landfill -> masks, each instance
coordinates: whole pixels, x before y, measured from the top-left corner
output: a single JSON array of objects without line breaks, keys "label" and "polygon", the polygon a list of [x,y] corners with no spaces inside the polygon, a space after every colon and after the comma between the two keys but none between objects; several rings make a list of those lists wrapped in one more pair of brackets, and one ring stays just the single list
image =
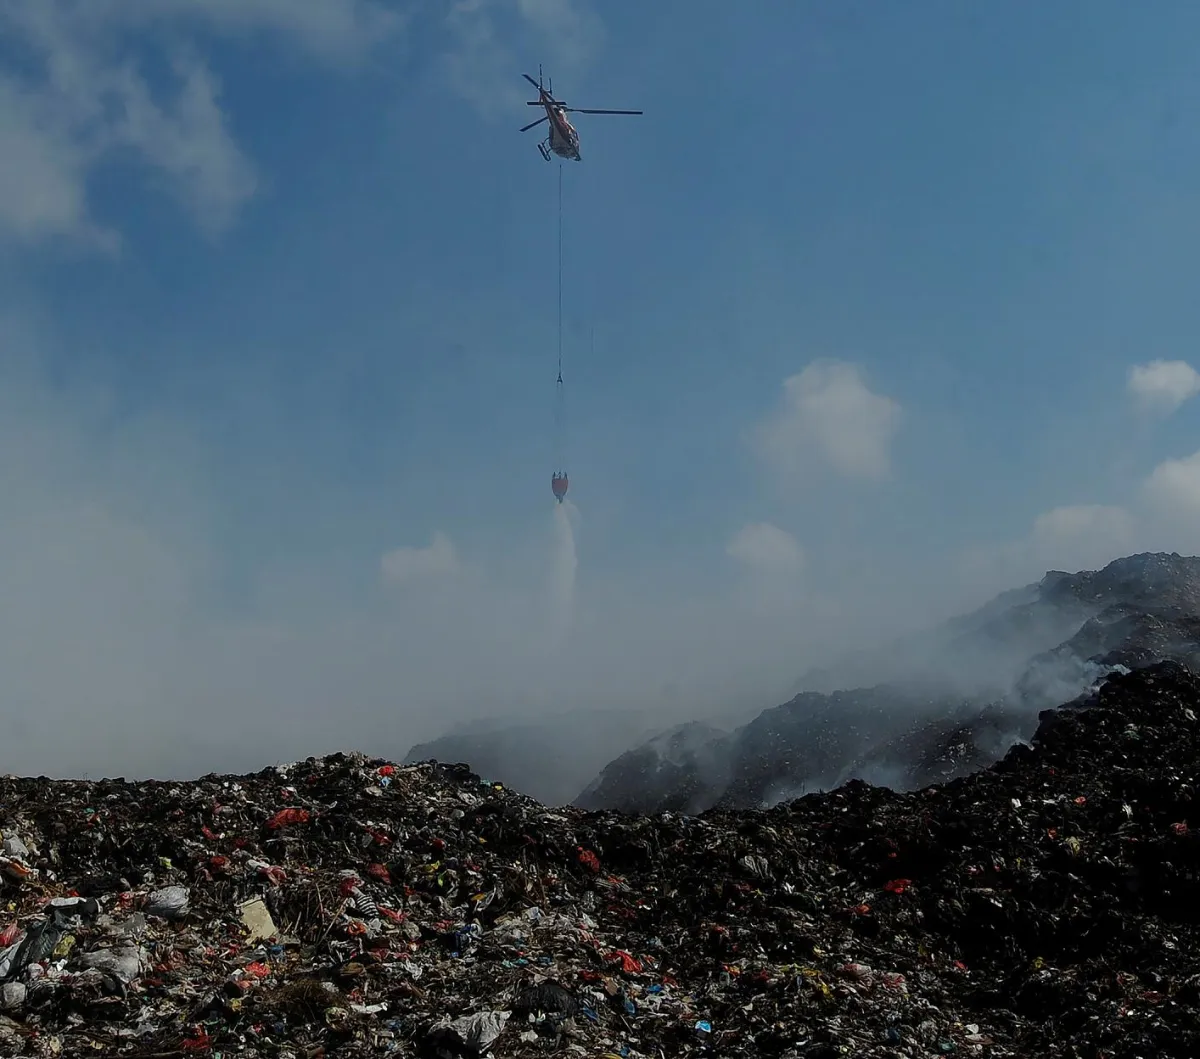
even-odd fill
[{"label": "landfill", "polygon": [[1122,1059],[1200,1055],[1200,823],[1196,810],[1200,680],[1179,662],[1111,675],[1091,697],[1043,714],[1036,736],[986,771],[901,794],[858,781],[770,809],[644,816],[547,808],[461,766],[427,763],[404,766],[354,753],[315,758],[241,777],[211,775],[189,782],[74,781],[0,778],[0,1055],[52,1057],[481,1057],[899,1057],[960,1056]]},{"label": "landfill", "polygon": [[[1200,558],[1172,553],[1140,553],[1113,560],[1101,569],[1067,573],[1052,570],[1037,582],[999,595],[975,610],[888,646],[859,649],[851,661],[809,675],[792,700],[765,710],[729,731],[693,721],[659,732],[611,760],[572,802],[581,809],[645,813],[757,808],[859,778],[906,791],[964,776],[1000,759],[1013,743],[1033,737],[1041,711],[1081,694],[1107,672],[1121,666],[1132,669],[1168,660],[1200,668]],[[510,757],[512,782],[520,786],[529,770]],[[495,739],[490,761],[505,760]]]}]

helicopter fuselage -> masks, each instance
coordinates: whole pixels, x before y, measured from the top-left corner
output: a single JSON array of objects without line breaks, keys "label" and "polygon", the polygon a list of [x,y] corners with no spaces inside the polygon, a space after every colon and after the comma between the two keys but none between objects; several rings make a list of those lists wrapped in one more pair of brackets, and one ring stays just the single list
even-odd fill
[{"label": "helicopter fuselage", "polygon": [[559,156],[570,160],[581,161],[578,132],[567,119],[564,112],[550,102],[542,102],[546,109],[550,128],[547,144],[550,151]]}]

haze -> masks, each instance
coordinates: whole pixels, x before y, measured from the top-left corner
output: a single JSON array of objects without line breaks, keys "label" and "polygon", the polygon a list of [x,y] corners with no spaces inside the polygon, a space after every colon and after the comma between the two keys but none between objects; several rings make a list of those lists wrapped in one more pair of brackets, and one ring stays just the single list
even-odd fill
[{"label": "haze", "polygon": [[[1200,550],[1197,315],[1191,265],[1200,219],[1195,180],[1200,132],[1189,111],[1200,8],[1163,2],[1149,21],[1116,0],[971,10],[941,2],[748,9],[706,1],[463,0],[443,5],[357,0],[111,3],[99,0],[8,0],[0,10],[0,634],[0,770],[25,774],[174,776],[247,769],[344,748],[392,757],[462,721],[607,710],[618,725],[747,715],[788,698],[804,670],[908,632],[1055,568],[1091,568],[1132,550]],[[556,335],[556,160],[542,162],[523,102],[539,62],[573,106],[646,109],[644,117],[579,117],[583,162],[564,169],[568,506],[556,510],[550,492]]]}]

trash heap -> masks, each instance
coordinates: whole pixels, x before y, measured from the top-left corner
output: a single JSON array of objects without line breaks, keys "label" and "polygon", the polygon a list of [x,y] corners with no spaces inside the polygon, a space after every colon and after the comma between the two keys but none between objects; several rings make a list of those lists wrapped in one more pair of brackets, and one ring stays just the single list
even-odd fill
[{"label": "trash heap", "polygon": [[1193,829],[1200,741],[1200,681],[1180,665],[1167,663],[1108,680],[1091,700],[1045,714],[1036,739],[983,773],[905,795],[857,783],[772,810],[647,817],[548,809],[460,768],[427,763],[406,767],[350,754],[310,760],[249,775],[173,783],[0,778],[0,1056],[218,1056],[635,1057],[1160,1057],[1200,1055],[1200,838]]},{"label": "trash heap", "polygon": [[[1099,676],[1121,666],[1133,669],[1171,660],[1200,670],[1200,558],[1169,553],[1143,553],[1114,560],[1102,569],[1071,574],[1051,571],[1037,583],[999,595],[982,607],[890,645],[859,645],[851,659],[804,675],[799,694],[726,732],[692,721],[627,746],[572,801],[580,809],[648,813],[757,808],[859,778],[906,791],[966,775],[1000,759],[1013,743],[1033,737],[1041,711],[1088,690]],[[528,747],[519,758],[494,739],[490,758],[518,788],[525,782],[519,760],[532,758]],[[543,756],[555,756],[551,739],[541,746]]]}]

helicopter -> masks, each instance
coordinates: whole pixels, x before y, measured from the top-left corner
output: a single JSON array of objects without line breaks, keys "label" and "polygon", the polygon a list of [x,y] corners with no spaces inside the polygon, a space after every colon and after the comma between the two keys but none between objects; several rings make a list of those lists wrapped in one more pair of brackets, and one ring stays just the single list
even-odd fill
[{"label": "helicopter", "polygon": [[578,133],[565,116],[568,112],[594,114],[642,115],[642,110],[610,110],[573,108],[558,100],[552,94],[552,80],[549,88],[543,87],[541,66],[537,82],[529,74],[522,74],[539,92],[539,100],[528,101],[527,105],[543,107],[546,112],[544,116],[520,129],[521,133],[549,121],[549,136],[537,145],[544,159],[550,161],[552,152],[563,158],[581,162]]}]

